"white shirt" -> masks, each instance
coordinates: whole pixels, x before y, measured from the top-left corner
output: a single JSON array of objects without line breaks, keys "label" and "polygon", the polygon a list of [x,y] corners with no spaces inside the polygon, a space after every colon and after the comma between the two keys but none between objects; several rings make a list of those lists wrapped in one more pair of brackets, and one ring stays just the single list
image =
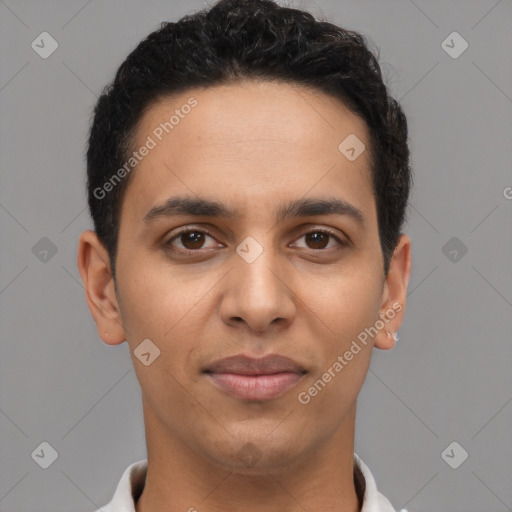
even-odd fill
[{"label": "white shirt", "polygon": [[[135,512],[135,503],[143,491],[147,469],[147,459],[143,459],[130,465],[123,474],[112,499],[109,503],[94,512]],[[376,483],[374,478],[368,466],[354,452],[354,457],[355,461],[359,466],[364,477],[366,486],[361,512],[396,512],[388,499],[377,490]]]}]

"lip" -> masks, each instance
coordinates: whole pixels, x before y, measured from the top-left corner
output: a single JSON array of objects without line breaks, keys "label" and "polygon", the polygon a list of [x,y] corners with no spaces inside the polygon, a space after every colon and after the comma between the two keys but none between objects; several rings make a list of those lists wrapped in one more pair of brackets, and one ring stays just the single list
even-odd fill
[{"label": "lip", "polygon": [[280,396],[297,384],[307,372],[301,365],[286,356],[271,354],[261,358],[255,358],[243,355],[237,355],[216,361],[202,370],[212,383],[235,398],[256,401],[268,400]]}]

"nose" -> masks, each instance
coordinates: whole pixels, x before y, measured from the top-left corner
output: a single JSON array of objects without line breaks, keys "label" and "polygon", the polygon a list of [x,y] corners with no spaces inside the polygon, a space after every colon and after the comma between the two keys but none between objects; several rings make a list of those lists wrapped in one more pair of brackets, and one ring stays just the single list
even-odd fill
[{"label": "nose", "polygon": [[270,249],[270,241],[255,260],[245,259],[237,253],[233,254],[232,261],[234,268],[229,272],[224,281],[224,289],[220,311],[223,322],[232,326],[239,326],[243,324],[252,331],[262,333],[270,329],[274,331],[280,324],[280,329],[287,327],[293,322],[296,312],[293,289],[292,274],[287,258],[281,257]]}]

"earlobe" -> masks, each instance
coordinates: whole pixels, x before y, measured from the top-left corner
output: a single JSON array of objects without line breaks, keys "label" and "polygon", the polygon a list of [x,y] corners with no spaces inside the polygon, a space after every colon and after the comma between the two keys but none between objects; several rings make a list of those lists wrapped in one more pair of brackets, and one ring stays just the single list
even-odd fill
[{"label": "earlobe", "polygon": [[382,350],[388,350],[392,349],[395,345],[396,341],[396,333],[389,331],[380,331],[374,339],[374,346]]},{"label": "earlobe", "polygon": [[374,347],[384,350],[388,350],[394,347],[397,340],[397,332],[402,323],[405,309],[407,290],[411,268],[411,243],[410,238],[406,235],[402,234],[399,238],[395,249],[391,258],[388,272],[385,283],[383,297],[380,314],[381,321],[385,324],[381,330],[374,339]]},{"label": "earlobe", "polygon": [[387,344],[386,349],[391,349],[389,348],[395,347],[394,346],[398,340],[398,333],[396,332],[392,332],[388,330],[385,331],[386,337],[386,342]]},{"label": "earlobe", "polygon": [[110,267],[108,252],[94,231],[89,230],[82,233],[79,239],[77,258],[77,264],[85,289],[88,306],[95,321],[100,338],[106,343],[112,345],[122,343],[126,338],[122,324],[120,312]]}]

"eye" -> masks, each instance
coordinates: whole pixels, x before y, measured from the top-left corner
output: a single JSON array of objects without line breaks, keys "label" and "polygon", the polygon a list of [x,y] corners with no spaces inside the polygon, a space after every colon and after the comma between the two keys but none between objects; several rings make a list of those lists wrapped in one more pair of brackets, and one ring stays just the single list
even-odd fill
[{"label": "eye", "polygon": [[300,238],[305,238],[307,244],[311,244],[314,246],[306,246],[306,248],[317,250],[321,250],[326,249],[330,239],[334,239],[340,246],[348,246],[348,242],[341,239],[333,233],[327,230],[315,230],[304,234]]},{"label": "eye", "polygon": [[[214,238],[208,231],[201,229],[189,227],[177,233],[164,244],[167,249],[179,252],[196,251],[203,248],[205,237]],[[181,247],[176,247],[172,242],[176,240],[181,243]]]}]

